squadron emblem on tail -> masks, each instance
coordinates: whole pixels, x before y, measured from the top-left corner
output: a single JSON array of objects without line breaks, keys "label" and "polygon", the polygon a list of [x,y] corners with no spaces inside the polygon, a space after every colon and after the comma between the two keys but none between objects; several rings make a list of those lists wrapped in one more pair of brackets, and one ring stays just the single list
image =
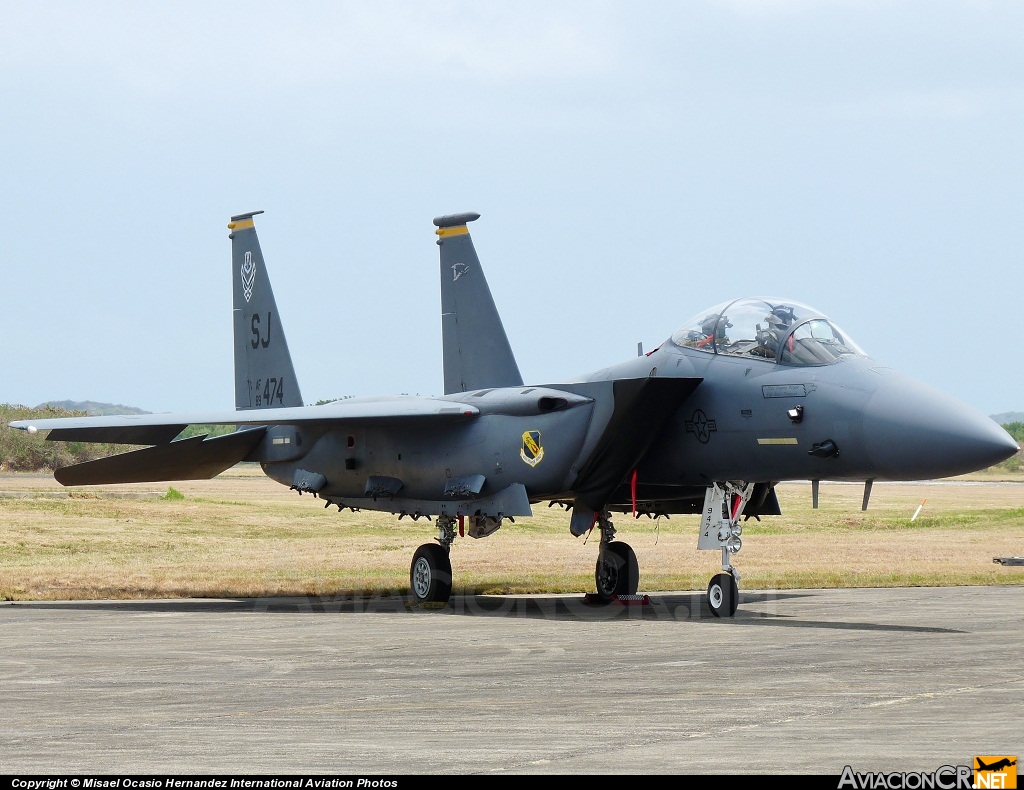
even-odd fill
[{"label": "squadron emblem on tail", "polygon": [[255,264],[253,260],[251,251],[245,252],[244,262],[241,271],[242,284],[244,299],[248,303],[252,297],[254,284],[255,272]]}]

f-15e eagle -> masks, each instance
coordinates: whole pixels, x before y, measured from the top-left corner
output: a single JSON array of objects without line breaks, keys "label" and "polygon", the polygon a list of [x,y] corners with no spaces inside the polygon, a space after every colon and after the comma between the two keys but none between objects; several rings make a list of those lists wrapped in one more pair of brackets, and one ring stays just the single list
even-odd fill
[{"label": "f-15e eagle", "polygon": [[[452,587],[451,548],[457,536],[488,537],[507,520],[530,516],[538,503],[560,502],[570,508],[569,532],[578,538],[596,528],[600,536],[594,579],[600,601],[637,594],[640,575],[635,552],[616,536],[612,514],[702,514],[697,547],[721,552],[722,567],[707,587],[710,610],[719,617],[736,613],[739,575],[730,558],[740,550],[743,517],[780,514],[775,485],[784,480],[811,480],[815,499],[820,479],[865,481],[865,508],[872,481],[943,478],[985,468],[1018,452],[1017,443],[989,417],[875,362],[823,313],[794,300],[770,297],[743,298],[703,310],[653,351],[569,380],[524,385],[468,229],[476,212],[434,218],[440,261],[444,396],[394,396],[347,399],[323,405],[304,405],[254,224],[254,212],[231,217],[235,386],[235,410],[185,414],[132,415],[15,421],[14,428],[49,431],[48,440],[145,444],[144,448],[56,470],[56,479],[66,486],[211,478],[241,461],[259,462],[267,476],[300,493],[310,493],[339,508],[431,517],[439,535],[416,550],[410,568],[410,593],[417,603],[448,602]],[[227,436],[175,439],[190,424],[238,426]]]}]

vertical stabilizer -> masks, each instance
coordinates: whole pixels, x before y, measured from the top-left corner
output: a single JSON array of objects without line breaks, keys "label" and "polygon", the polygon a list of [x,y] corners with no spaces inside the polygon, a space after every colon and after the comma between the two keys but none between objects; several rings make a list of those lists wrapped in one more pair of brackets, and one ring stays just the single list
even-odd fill
[{"label": "vertical stabilizer", "polygon": [[290,407],[303,405],[301,395],[255,229],[253,217],[264,212],[258,211],[232,217],[228,226],[232,243],[233,310],[236,409]]},{"label": "vertical stabilizer", "polygon": [[467,223],[480,217],[475,212],[436,217],[432,222],[437,228],[440,263],[444,388],[445,394],[455,393],[484,388],[522,385],[523,381],[470,236]]}]

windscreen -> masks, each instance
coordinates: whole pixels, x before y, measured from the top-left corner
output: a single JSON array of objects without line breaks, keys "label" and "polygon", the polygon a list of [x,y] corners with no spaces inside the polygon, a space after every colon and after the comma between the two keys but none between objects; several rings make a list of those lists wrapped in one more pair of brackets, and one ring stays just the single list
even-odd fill
[{"label": "windscreen", "polygon": [[864,354],[859,347],[833,323],[811,307],[791,300],[764,297],[743,299],[718,305],[700,313],[672,336],[671,343],[707,353],[758,358],[790,365],[819,365],[830,364],[846,354]]}]

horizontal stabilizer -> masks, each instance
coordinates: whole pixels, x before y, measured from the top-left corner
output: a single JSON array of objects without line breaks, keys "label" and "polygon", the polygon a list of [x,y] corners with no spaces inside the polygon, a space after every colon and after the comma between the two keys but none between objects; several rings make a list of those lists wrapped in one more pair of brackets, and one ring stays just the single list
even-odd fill
[{"label": "horizontal stabilizer", "polygon": [[58,469],[55,473],[56,480],[65,486],[208,479],[213,477],[246,458],[262,439],[266,431],[263,427],[233,433],[211,439],[200,436],[116,455]]}]

